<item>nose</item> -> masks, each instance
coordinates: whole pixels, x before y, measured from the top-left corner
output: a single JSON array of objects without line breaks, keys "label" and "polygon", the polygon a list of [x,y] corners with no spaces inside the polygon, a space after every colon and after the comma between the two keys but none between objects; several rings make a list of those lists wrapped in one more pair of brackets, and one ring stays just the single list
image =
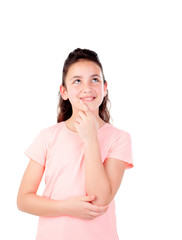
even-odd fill
[{"label": "nose", "polygon": [[92,91],[90,86],[89,83],[84,83],[82,87],[82,92],[91,92]]}]

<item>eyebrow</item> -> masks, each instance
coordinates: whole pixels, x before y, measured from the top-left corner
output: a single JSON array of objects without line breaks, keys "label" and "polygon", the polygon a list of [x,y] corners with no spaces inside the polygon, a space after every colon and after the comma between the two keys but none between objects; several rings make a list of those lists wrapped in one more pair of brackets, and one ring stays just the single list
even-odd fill
[{"label": "eyebrow", "polygon": [[[89,77],[97,77],[101,78],[101,76],[97,74],[94,74]],[[71,78],[70,81],[74,79],[75,78],[82,78],[82,76],[75,76]]]}]

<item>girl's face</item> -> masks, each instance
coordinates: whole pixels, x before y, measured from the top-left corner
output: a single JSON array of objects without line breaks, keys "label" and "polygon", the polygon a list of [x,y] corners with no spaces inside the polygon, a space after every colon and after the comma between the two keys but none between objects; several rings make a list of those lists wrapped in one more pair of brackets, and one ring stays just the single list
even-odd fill
[{"label": "girl's face", "polygon": [[65,83],[67,87],[67,91],[62,85],[61,88],[61,94],[64,100],[70,99],[69,100],[72,106],[73,114],[77,114],[77,113],[81,108],[82,110],[82,106],[80,102],[80,98],[90,97],[94,99],[83,99],[90,109],[94,114],[98,115],[98,109],[107,93],[107,81],[104,85],[103,80],[102,72],[99,66],[94,62],[88,60],[82,59],[77,62],[71,65],[68,71],[66,76]]}]

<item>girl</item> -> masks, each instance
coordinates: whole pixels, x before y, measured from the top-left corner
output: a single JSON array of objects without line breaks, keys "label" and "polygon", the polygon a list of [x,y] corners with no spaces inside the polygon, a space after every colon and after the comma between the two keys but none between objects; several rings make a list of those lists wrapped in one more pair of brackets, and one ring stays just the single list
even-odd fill
[{"label": "girl", "polygon": [[[90,50],[78,48],[69,54],[64,64],[63,70],[62,81],[60,88],[59,97],[57,124],[48,127],[41,130],[32,143],[24,153],[30,158],[30,160],[21,182],[17,199],[17,203],[19,210],[39,216],[39,222],[36,240],[119,240],[116,227],[115,205],[114,198],[118,190],[122,180],[125,169],[133,167],[131,140],[130,134],[113,126],[109,123],[110,119],[110,115],[107,108],[108,96],[107,83],[105,79],[102,66],[96,53]],[[42,197],[36,194],[43,175],[45,170],[45,187]]]}]

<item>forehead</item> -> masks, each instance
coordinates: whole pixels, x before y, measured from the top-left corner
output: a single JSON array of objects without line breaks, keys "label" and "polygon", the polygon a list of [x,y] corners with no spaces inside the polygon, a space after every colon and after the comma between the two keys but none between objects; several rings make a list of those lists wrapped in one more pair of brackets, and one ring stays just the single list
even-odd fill
[{"label": "forehead", "polygon": [[73,77],[75,75],[79,75],[86,76],[90,75],[97,74],[101,75],[101,70],[98,64],[94,62],[89,60],[82,59],[78,61],[77,62],[72,64],[69,69],[67,73],[67,78]]}]

